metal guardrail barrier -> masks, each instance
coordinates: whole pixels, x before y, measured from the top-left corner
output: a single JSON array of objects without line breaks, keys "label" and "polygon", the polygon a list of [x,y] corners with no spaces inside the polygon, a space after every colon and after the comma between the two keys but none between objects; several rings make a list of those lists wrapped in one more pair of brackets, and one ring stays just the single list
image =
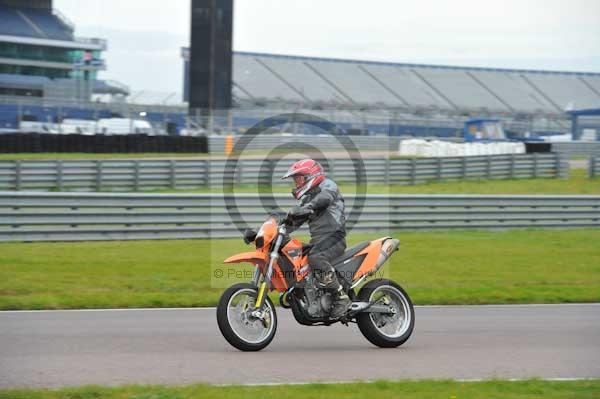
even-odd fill
[{"label": "metal guardrail barrier", "polygon": [[589,158],[588,167],[588,176],[589,178],[593,178],[600,177],[600,155],[596,156],[592,156]]},{"label": "metal guardrail barrier", "polygon": [[[278,178],[286,172],[291,160],[240,159],[234,170],[228,170],[225,159],[194,160],[188,159],[122,159],[105,160],[0,161],[0,190],[25,190],[130,191],[161,189],[188,189],[222,185],[224,176],[236,184],[290,184]],[[363,159],[365,171],[363,182],[386,184],[415,184],[431,181],[467,179],[498,179],[544,177],[551,178],[568,176],[568,161],[555,154],[535,154],[500,155],[465,157],[407,159],[369,158]],[[351,159],[336,158],[322,161],[330,176],[340,183],[353,183],[357,181],[354,163]]]},{"label": "metal guardrail barrier", "polygon": [[[0,241],[63,241],[209,238],[240,237],[239,228],[259,226],[271,209],[288,209],[296,203],[291,196],[279,194],[271,197],[261,197],[255,194],[239,194],[227,197],[222,194],[150,194],[0,192]],[[354,212],[361,201],[356,196],[345,196],[350,225],[355,222],[354,231],[382,231],[448,229],[476,229],[600,227],[600,196],[533,196],[511,195],[368,195],[361,212]],[[234,198],[239,212],[231,210]]]},{"label": "metal guardrail barrier", "polygon": [[552,143],[552,152],[558,153],[568,157],[573,155],[586,156],[600,156],[600,141],[576,141],[572,142],[564,142]]}]

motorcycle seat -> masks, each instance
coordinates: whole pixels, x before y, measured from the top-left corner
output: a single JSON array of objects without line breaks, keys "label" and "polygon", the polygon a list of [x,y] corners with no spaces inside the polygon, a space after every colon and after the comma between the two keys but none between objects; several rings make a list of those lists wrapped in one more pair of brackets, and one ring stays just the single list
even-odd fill
[{"label": "motorcycle seat", "polygon": [[368,246],[370,243],[370,241],[363,241],[347,249],[346,250],[341,256],[333,260],[331,263],[334,267],[353,257],[358,253]]},{"label": "motorcycle seat", "polygon": [[362,263],[364,256],[356,257],[354,256],[367,247],[370,243],[370,241],[364,241],[346,250],[344,254],[334,260],[332,264],[339,278],[345,281],[349,285],[352,283],[353,277]]}]

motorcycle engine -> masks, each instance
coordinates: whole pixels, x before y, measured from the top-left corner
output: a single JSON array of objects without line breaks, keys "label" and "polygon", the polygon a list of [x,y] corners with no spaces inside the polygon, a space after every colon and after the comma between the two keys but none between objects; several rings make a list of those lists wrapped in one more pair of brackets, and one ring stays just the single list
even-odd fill
[{"label": "motorcycle engine", "polygon": [[306,302],[303,304],[307,310],[308,314],[312,317],[318,318],[325,317],[329,312],[332,302],[332,297],[330,292],[317,288],[314,276],[310,275],[306,277],[306,284],[304,288]]}]

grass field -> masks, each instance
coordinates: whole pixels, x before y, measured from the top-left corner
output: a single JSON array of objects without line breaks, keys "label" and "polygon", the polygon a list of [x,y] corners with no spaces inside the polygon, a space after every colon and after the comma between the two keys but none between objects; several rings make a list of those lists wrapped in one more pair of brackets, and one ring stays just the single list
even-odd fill
[{"label": "grass field", "polygon": [[403,381],[399,382],[379,381],[370,383],[322,384],[267,386],[233,386],[221,387],[201,384],[177,387],[149,386],[102,387],[94,386],[53,390],[0,390],[0,399],[156,399],[239,398],[250,399],[254,398],[302,399],[319,398],[346,399],[370,397],[381,398],[426,399],[549,399],[588,399],[597,398],[600,394],[600,380],[564,381],[543,381],[539,380],[511,381],[494,380],[479,382],[432,381]]},{"label": "grass field", "polygon": [[536,195],[547,194],[575,194],[579,195],[600,194],[600,179],[589,179],[585,170],[571,170],[570,177],[566,179],[549,179],[545,178],[529,179],[485,180],[444,182],[434,182],[411,186],[391,185],[389,189],[385,186],[380,187],[381,193],[406,194],[532,194]]},{"label": "grass field", "polygon": [[[36,309],[203,306],[215,305],[224,288],[232,283],[232,279],[211,279],[217,267],[226,274],[253,270],[250,265],[222,265],[221,261],[232,254],[252,250],[240,240],[215,240],[123,241],[68,243],[0,243],[0,309]],[[393,235],[401,240],[401,247],[383,270],[407,289],[416,304],[560,303],[565,302],[599,302],[600,295],[600,229],[576,230],[529,230],[494,232],[479,231],[399,233]],[[349,244],[376,237],[381,234],[352,234]]]}]

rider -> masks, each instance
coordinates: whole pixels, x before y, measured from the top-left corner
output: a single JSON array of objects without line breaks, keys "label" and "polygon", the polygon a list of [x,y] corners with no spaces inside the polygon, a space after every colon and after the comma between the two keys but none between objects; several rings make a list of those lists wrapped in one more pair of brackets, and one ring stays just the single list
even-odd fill
[{"label": "rider", "polygon": [[[332,291],[334,299],[330,314],[331,319],[337,319],[344,315],[349,308],[351,301],[339,281],[331,261],[343,254],[346,248],[345,213],[344,200],[335,182],[326,177],[323,167],[317,162],[311,159],[304,159],[293,164],[281,179],[293,178],[295,187],[292,191],[293,196],[300,201],[300,205],[293,208],[289,213],[293,222],[287,231],[290,233],[301,226],[307,219],[311,238],[310,242],[311,247],[308,257],[308,261],[320,287]],[[244,234],[244,240],[247,244],[254,241],[257,233],[253,230],[246,230]]]},{"label": "rider", "polygon": [[[344,315],[352,303],[339,281],[331,261],[343,254],[346,248],[345,211],[344,200],[335,182],[326,177],[323,167],[317,162],[311,159],[306,159],[295,162],[281,179],[293,178],[294,183],[293,196],[301,203],[290,211],[290,215],[310,213],[308,219],[311,247],[308,257],[308,261],[320,287],[332,291],[334,298],[333,305],[330,312],[330,317],[336,319]],[[298,228],[306,219],[296,223],[287,231],[290,232]]]}]

